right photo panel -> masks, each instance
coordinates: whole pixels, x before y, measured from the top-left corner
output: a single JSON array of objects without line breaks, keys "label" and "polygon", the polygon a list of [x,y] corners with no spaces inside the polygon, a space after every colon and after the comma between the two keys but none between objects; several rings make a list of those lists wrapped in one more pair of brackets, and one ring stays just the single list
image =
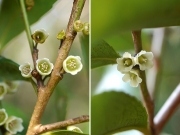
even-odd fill
[{"label": "right photo panel", "polygon": [[139,1],[116,0],[111,1],[105,0],[91,0],[91,135],[180,135],[180,110],[179,106],[180,102],[180,52],[180,13],[180,1],[176,0],[169,1],[137,0]]}]

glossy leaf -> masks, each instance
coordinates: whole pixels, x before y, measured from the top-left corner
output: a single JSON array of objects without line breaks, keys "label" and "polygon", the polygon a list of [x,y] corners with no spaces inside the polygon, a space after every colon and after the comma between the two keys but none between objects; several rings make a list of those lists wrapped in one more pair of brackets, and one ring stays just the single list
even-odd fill
[{"label": "glossy leaf", "polygon": [[80,133],[66,130],[54,130],[56,131],[52,131],[41,134],[42,135],[87,135],[89,134]]},{"label": "glossy leaf", "polygon": [[5,57],[0,56],[0,79],[3,80],[23,80],[27,81],[29,80],[23,77],[22,76],[20,71],[19,70],[19,65],[11,60],[9,59],[3,58]]},{"label": "glossy leaf", "polygon": [[93,7],[93,10],[91,10],[91,21],[92,31],[91,29],[92,37],[92,43],[96,42],[97,40],[104,39],[109,36],[110,36],[118,32],[122,32],[126,31],[137,30],[144,28],[148,28],[161,27],[179,25],[180,19],[180,13],[179,15],[180,7],[179,9],[180,1],[178,0],[157,0],[159,1],[151,0],[145,0],[147,1],[141,0],[131,1],[125,0],[107,1],[109,0],[103,1],[105,0],[92,0],[91,3],[91,7]]},{"label": "glossy leaf", "polygon": [[[8,42],[17,35],[24,30],[25,26],[23,20],[20,6],[18,1],[16,0],[3,0],[2,7],[0,13],[0,34],[1,32],[0,41],[0,52],[6,44]],[[51,9],[56,0],[38,0],[34,2],[36,3],[35,4],[32,8],[32,9],[27,11],[30,24],[32,24],[39,20],[47,11]]]},{"label": "glossy leaf", "polygon": [[106,65],[111,64],[116,64],[116,62],[117,64],[116,59],[120,57],[120,55],[116,53],[114,49],[104,41],[102,41],[102,42],[93,47],[92,46],[91,55],[91,68],[95,68],[97,67]]},{"label": "glossy leaf", "polygon": [[148,135],[147,124],[147,114],[145,109],[142,105],[141,102],[136,99],[136,98],[126,94],[122,92],[107,92],[100,94],[92,97],[91,116],[91,127],[92,135],[104,135],[111,134],[123,131],[132,129],[136,129],[141,131]]}]

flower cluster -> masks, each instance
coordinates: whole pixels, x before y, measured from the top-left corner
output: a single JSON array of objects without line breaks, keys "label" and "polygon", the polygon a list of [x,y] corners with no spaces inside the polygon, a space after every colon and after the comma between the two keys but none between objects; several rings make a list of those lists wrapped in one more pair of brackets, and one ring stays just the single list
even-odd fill
[{"label": "flower cluster", "polygon": [[83,34],[88,35],[89,35],[89,23],[87,22],[84,23],[80,20],[76,20],[74,23],[74,30],[77,32],[81,32],[82,30]]},{"label": "flower cluster", "polygon": [[124,74],[123,78],[121,79],[125,82],[126,82],[130,81],[130,85],[133,87],[137,87],[140,82],[141,84],[142,80],[139,76],[139,70],[137,70],[134,68],[133,67],[137,65],[139,66],[140,70],[145,70],[151,68],[153,65],[153,53],[151,52],[147,52],[142,50],[142,51],[138,53],[135,57],[131,56],[131,54],[127,52],[124,53],[122,58],[117,58],[117,60],[116,60],[118,64],[117,68],[118,70],[119,71]]},{"label": "flower cluster", "polygon": [[12,134],[16,134],[17,132],[21,132],[24,128],[22,125],[23,120],[22,119],[15,116],[8,116],[8,115],[5,109],[3,108],[4,109],[0,109],[0,126],[4,126],[7,132],[7,133]]}]

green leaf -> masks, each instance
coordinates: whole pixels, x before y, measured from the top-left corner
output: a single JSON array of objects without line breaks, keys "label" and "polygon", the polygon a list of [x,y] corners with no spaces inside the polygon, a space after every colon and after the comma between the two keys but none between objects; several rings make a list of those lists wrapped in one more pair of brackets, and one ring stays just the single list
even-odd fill
[{"label": "green leaf", "polygon": [[9,59],[3,58],[5,57],[0,56],[0,80],[23,80],[27,81],[29,80],[23,77],[22,76],[20,71],[19,70],[19,65],[11,60]]},{"label": "green leaf", "polygon": [[[16,0],[3,0],[2,7],[0,13],[0,34],[1,32],[0,41],[0,50],[1,52],[4,46],[13,38],[23,31],[25,27],[23,20],[20,6],[18,1]],[[56,0],[37,0],[36,2],[35,0],[35,4],[32,8],[32,9],[27,11],[30,24],[32,24],[39,20],[46,12],[52,8],[52,6]]]},{"label": "green leaf", "polygon": [[145,109],[142,105],[141,102],[136,99],[136,98],[126,94],[122,92],[106,92],[101,94],[92,97],[91,116],[91,127],[92,135],[103,135],[115,133],[132,129],[136,129],[142,132],[146,133],[146,135],[148,135],[147,124],[147,114]]},{"label": "green leaf", "polygon": [[52,131],[41,134],[42,135],[87,135],[89,134],[80,133],[66,130],[54,130],[56,131]]},{"label": "green leaf", "polygon": [[111,1],[105,0],[107,1],[101,0],[92,0],[91,3],[92,8],[93,6],[93,10],[91,10],[91,27],[92,25],[91,34],[92,43],[100,39],[104,39],[108,36],[110,36],[118,32],[137,30],[144,28],[149,28],[160,27],[171,26],[180,25],[180,18],[179,9],[180,1],[178,0],[157,0],[159,1],[151,0],[135,0],[137,1],[121,0]]},{"label": "green leaf", "polygon": [[118,63],[116,61],[116,59],[120,57],[120,55],[116,53],[114,49],[104,41],[102,41],[102,42],[93,47],[92,46],[91,57],[91,64],[92,62],[91,68],[95,68],[97,67],[106,65],[110,64],[114,64]]}]

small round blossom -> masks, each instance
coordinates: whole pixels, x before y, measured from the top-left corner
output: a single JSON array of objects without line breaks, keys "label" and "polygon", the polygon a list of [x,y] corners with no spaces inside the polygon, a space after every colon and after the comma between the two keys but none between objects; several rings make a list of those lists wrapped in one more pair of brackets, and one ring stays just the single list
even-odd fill
[{"label": "small round blossom", "polygon": [[78,56],[68,56],[63,62],[63,68],[66,72],[71,74],[74,75],[78,73],[80,71],[81,71],[83,66],[81,62],[81,58]]},{"label": "small round blossom", "polygon": [[137,54],[135,58],[136,64],[138,64],[140,68],[140,70],[143,70],[153,67],[153,53],[151,52],[147,52],[142,50],[141,52]]},{"label": "small round blossom", "polygon": [[65,39],[65,32],[66,31],[62,30],[57,34],[57,38],[58,40]]},{"label": "small round blossom", "polygon": [[7,92],[7,85],[5,83],[1,82],[0,83],[0,100],[2,100],[6,94]]},{"label": "small round blossom", "polygon": [[0,109],[0,126],[4,124],[8,118],[8,114],[7,114],[5,109]]},{"label": "small round blossom", "polygon": [[44,43],[47,38],[49,35],[44,29],[38,29],[40,30],[36,30],[31,36],[33,40],[37,43],[41,43],[40,44]]},{"label": "small round blossom", "polygon": [[138,72],[137,70],[133,70],[132,68],[132,70],[126,73],[125,74],[122,79],[125,83],[126,82],[130,81],[130,85],[133,87],[137,87],[139,84],[140,83],[142,82],[142,79],[139,77]]},{"label": "small round blossom", "polygon": [[31,77],[31,73],[33,69],[30,64],[31,63],[26,63],[24,64],[19,66],[19,70],[21,71],[21,75],[26,78],[27,78]]},{"label": "small round blossom", "polygon": [[19,85],[19,81],[5,81],[5,83],[7,86],[7,91],[8,93],[12,93],[16,92]]},{"label": "small round blossom", "polygon": [[80,20],[76,20],[74,23],[74,30],[77,32],[79,32],[83,30],[84,26],[83,24]]},{"label": "small round blossom", "polygon": [[130,53],[126,52],[124,53],[122,58],[117,58],[117,60],[116,60],[118,64],[117,67],[118,71],[122,72],[123,73],[129,72],[135,64],[134,60],[134,56],[133,58]]},{"label": "small round blossom", "polygon": [[67,130],[76,132],[81,133],[83,133],[79,127],[73,126],[69,126],[68,125]]},{"label": "small round blossom", "polygon": [[36,62],[36,68],[39,73],[39,74],[44,75],[49,75],[51,73],[54,66],[53,63],[51,63],[49,59],[45,58],[41,59],[38,59]]},{"label": "small round blossom", "polygon": [[89,35],[89,23],[87,21],[85,24],[84,22],[83,29],[83,34],[88,35]]},{"label": "small round blossom", "polygon": [[10,132],[12,134],[16,134],[17,132],[21,132],[24,128],[22,124],[23,120],[20,118],[14,116],[10,116],[7,120],[5,124],[5,126],[6,130]]}]

